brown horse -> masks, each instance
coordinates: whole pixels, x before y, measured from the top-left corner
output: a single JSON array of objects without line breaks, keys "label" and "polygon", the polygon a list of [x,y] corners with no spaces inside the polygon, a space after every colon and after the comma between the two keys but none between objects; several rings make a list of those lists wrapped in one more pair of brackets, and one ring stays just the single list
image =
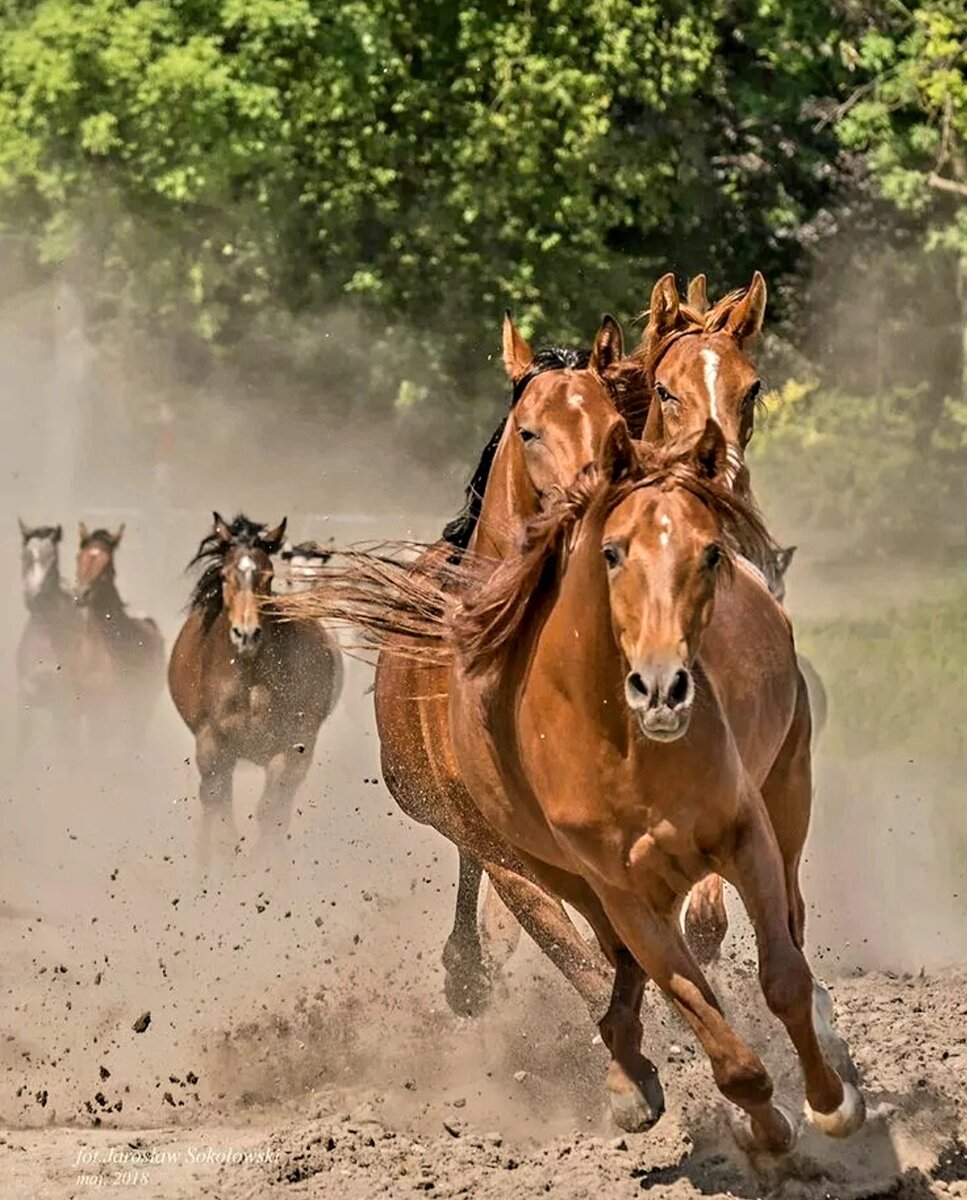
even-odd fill
[{"label": "brown horse", "polygon": [[59,566],[59,549],[62,538],[62,526],[27,527],[20,519],[22,586],[28,618],[17,648],[16,663],[18,698],[17,751],[19,761],[23,761],[36,737],[36,721],[45,711],[52,721],[56,743],[62,749],[74,740],[76,709],[71,673],[74,651],[80,627],[80,613],[62,583]]},{"label": "brown horse", "polygon": [[315,622],[285,623],[261,602],[271,591],[274,573],[271,558],[282,546],[286,521],[271,531],[240,514],[229,526],[216,512],[212,531],[204,538],[190,565],[204,567],[192,593],[189,614],[173,646],[168,673],[169,689],[176,708],[195,737],[202,817],[198,854],[203,867],[208,867],[214,838],[223,861],[235,852],[236,831],[232,808],[234,768],[240,759],[254,763],[265,769],[265,785],[258,807],[261,847],[265,851],[281,842],[287,834],[294,798],[308,773],[320,727],[336,705],[342,685],[342,660],[333,639]]},{"label": "brown horse", "polygon": [[[477,892],[483,868],[508,909],[582,996],[612,1055],[608,1076],[609,1099],[616,1122],[631,1130],[644,1128],[660,1116],[664,1101],[654,1068],[639,1055],[641,980],[627,987],[623,973],[616,983],[605,959],[581,937],[561,905],[509,843],[484,822],[462,780],[450,737],[449,691],[453,665],[446,654],[431,663],[402,651],[392,638],[379,658],[376,682],[376,708],[385,781],[398,803],[414,819],[433,826],[459,848],[461,861],[455,922],[444,953],[448,1002],[459,1014],[478,1010],[490,986],[477,929]],[[520,550],[528,519],[541,511],[543,503],[598,462],[611,430],[623,424],[603,376],[622,354],[620,327],[609,317],[602,322],[591,351],[532,350],[508,317],[503,330],[503,359],[514,390],[510,413],[488,444],[471,484],[465,509],[407,577],[407,588],[419,588],[421,579],[431,583],[468,549],[468,561],[514,558]],[[276,601],[279,608],[292,616],[336,616],[325,585],[316,591]],[[398,613],[386,616],[390,627]],[[467,588],[480,586],[472,577]]]},{"label": "brown horse", "polygon": [[91,531],[80,521],[74,597],[85,613],[74,656],[73,668],[83,713],[94,752],[111,745],[127,753],[140,747],[163,686],[164,672],[164,643],[154,620],[129,614],[116,586],[115,554],[125,532],[123,523],[114,534],[103,528]]},{"label": "brown horse", "polygon": [[720,1091],[747,1114],[741,1136],[753,1148],[782,1153],[794,1143],[794,1124],[772,1100],[773,1084],[762,1062],[730,1027],[681,934],[678,915],[691,887],[714,870],[738,888],[756,931],[762,987],[769,1007],[784,1023],[803,1066],[809,1118],[829,1135],[846,1136],[862,1124],[864,1108],[846,1046],[830,1027],[830,1001],[803,958],[804,909],[797,875],[811,804],[810,719],[788,620],[764,586],[736,557],[733,547],[755,545],[763,555],[772,546],[754,509],[729,485],[732,460],[721,430],[711,420],[685,453],[655,450],[640,465],[621,427],[615,430],[602,485],[581,484],[532,524],[523,556],[500,565],[482,589],[465,599],[452,618],[458,661],[450,686],[451,731],[458,769],[482,814],[544,881],[584,913],[630,989],[645,971],[672,1001],[706,1049]]}]

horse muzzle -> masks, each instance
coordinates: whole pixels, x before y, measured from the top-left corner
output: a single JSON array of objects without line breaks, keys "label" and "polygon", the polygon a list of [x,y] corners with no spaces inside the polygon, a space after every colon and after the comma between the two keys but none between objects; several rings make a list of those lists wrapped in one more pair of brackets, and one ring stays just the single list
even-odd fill
[{"label": "horse muzzle", "polygon": [[625,681],[625,694],[627,703],[634,713],[641,732],[652,740],[662,742],[675,741],[686,733],[689,726],[694,698],[694,682],[691,672],[685,667],[675,664],[664,667],[642,666],[629,672]]},{"label": "horse muzzle", "polygon": [[230,632],[230,636],[232,644],[240,658],[250,658],[255,654],[261,642],[262,630],[260,626],[242,627],[232,625]]}]

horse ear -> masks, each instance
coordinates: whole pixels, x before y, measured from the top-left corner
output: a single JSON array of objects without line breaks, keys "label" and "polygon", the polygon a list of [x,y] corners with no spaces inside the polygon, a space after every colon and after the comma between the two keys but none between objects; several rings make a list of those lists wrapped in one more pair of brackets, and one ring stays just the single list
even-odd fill
[{"label": "horse ear", "polygon": [[25,543],[29,540],[30,530],[18,515],[18,526],[23,542]]},{"label": "horse ear", "polygon": [[680,310],[680,299],[675,279],[674,273],[669,272],[660,279],[653,288],[649,309],[649,320],[645,332],[645,340],[655,342],[679,328],[685,323]]},{"label": "horse ear", "polygon": [[121,542],[126,528],[126,523],[122,522],[119,526],[116,532],[112,535],[111,539],[114,547],[116,548]]},{"label": "horse ear", "polygon": [[725,331],[737,340],[740,344],[755,337],[761,330],[764,319],[767,300],[767,289],[764,277],[757,269],[753,275],[751,283],[743,298],[736,304],[726,322]]},{"label": "horse ear", "polygon": [[709,306],[707,288],[707,276],[702,273],[693,278],[688,285],[687,296],[687,305],[702,315],[707,311]]},{"label": "horse ear", "polygon": [[509,311],[505,311],[502,335],[503,360],[507,374],[512,383],[516,383],[528,370],[535,356],[530,346],[520,333],[513,321]]},{"label": "horse ear", "polygon": [[786,548],[781,548],[778,553],[778,568],[781,575],[785,575],[792,562],[798,547],[794,545]]},{"label": "horse ear", "polygon": [[616,483],[630,474],[636,462],[636,452],[626,422],[619,418],[609,430],[602,448],[601,463],[602,475],[612,483]]},{"label": "horse ear", "polygon": [[728,464],[727,443],[720,426],[709,417],[690,454],[693,463],[699,475],[712,481],[722,478],[726,473]]},{"label": "horse ear", "polygon": [[59,544],[62,540],[63,532],[62,526],[59,524],[54,528],[53,540],[55,544]]},{"label": "horse ear", "polygon": [[90,532],[85,522],[79,520],[78,525],[79,539],[82,545],[90,538]]},{"label": "horse ear", "polygon": [[213,534],[221,544],[227,544],[231,542],[232,538],[231,532],[228,525],[216,510],[213,514]]},{"label": "horse ear", "polygon": [[621,326],[611,314],[605,314],[595,338],[591,353],[590,368],[598,374],[602,374],[623,356],[623,337]]},{"label": "horse ear", "polygon": [[258,540],[263,546],[268,554],[272,555],[276,554],[283,543],[287,524],[287,517],[284,516],[278,526],[271,530],[264,529],[260,532]]}]

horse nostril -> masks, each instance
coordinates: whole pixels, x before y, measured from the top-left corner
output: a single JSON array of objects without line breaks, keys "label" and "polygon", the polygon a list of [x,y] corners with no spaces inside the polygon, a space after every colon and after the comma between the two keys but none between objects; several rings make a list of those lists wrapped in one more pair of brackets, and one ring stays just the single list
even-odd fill
[{"label": "horse nostril", "polygon": [[668,690],[668,700],[671,706],[677,707],[683,704],[688,697],[689,689],[689,673],[683,669],[679,669],[675,674]]},{"label": "horse nostril", "polygon": [[250,632],[249,637],[252,642],[256,642],[260,639],[262,631],[260,626],[257,626]]},{"label": "horse nostril", "polygon": [[633,672],[628,675],[627,682],[631,691],[647,699],[649,692],[648,688],[641,676],[638,672]]}]

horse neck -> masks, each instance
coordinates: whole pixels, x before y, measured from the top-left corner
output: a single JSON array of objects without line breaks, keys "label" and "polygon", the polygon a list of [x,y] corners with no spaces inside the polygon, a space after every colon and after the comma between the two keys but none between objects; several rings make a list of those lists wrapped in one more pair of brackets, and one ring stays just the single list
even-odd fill
[{"label": "horse neck", "polygon": [[62,606],[62,602],[67,598],[62,588],[58,564],[55,562],[47,573],[41,587],[34,597],[25,597],[26,606],[31,613],[47,618],[54,617]]},{"label": "horse neck", "polygon": [[474,553],[483,557],[502,559],[519,552],[526,522],[538,512],[538,499],[527,475],[522,450],[512,422],[508,419],[496,454],[485,491],[477,524],[469,548]]},{"label": "horse neck", "polygon": [[108,620],[115,622],[128,620],[124,604],[118,592],[114,575],[102,575],[93,589],[87,603],[89,618],[96,621],[103,621]]},{"label": "horse neck", "polygon": [[609,590],[600,552],[601,524],[592,512],[577,526],[570,537],[555,598],[547,613],[537,649],[536,665],[555,673],[558,685],[575,708],[582,711],[596,724],[603,722],[611,731],[627,730],[628,724],[622,693],[623,665],[612,627]]}]

